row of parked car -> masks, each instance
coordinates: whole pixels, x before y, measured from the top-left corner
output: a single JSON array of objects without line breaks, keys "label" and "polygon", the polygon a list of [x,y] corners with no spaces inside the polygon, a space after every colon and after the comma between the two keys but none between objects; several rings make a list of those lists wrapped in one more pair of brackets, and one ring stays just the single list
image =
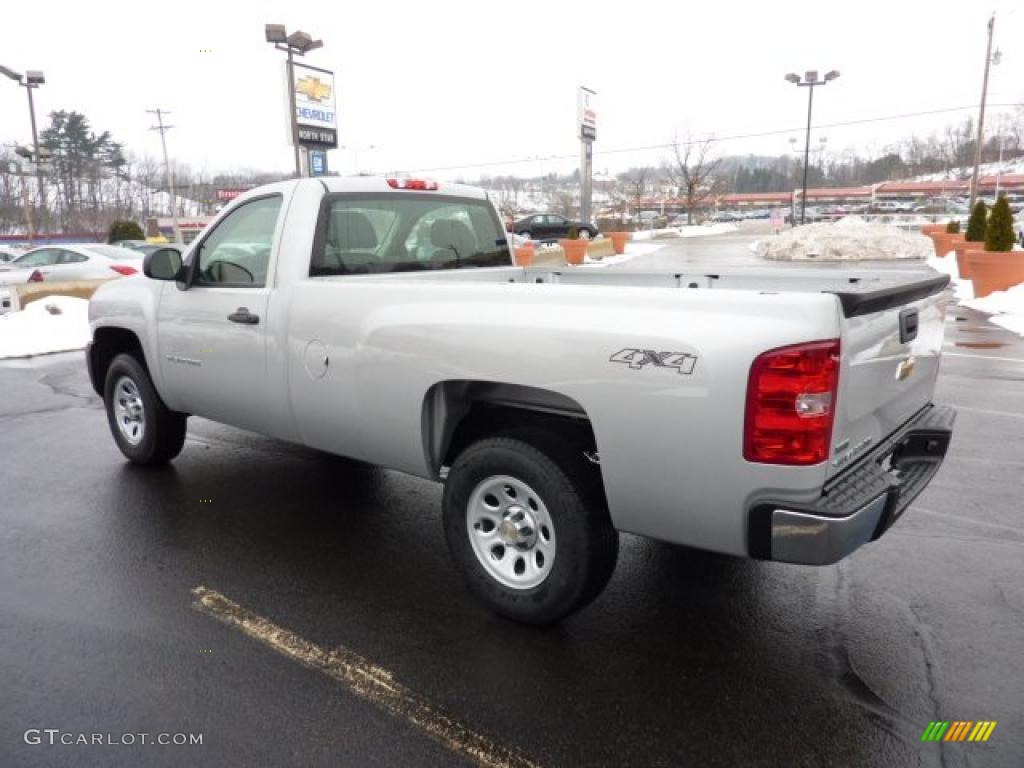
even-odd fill
[{"label": "row of parked car", "polygon": [[90,243],[77,243],[41,246],[24,251],[6,246],[0,247],[0,315],[11,310],[10,285],[41,282],[90,280],[132,275],[141,271],[142,261],[146,254],[156,249],[177,246],[165,244],[157,245],[141,241],[122,241],[116,244]]}]

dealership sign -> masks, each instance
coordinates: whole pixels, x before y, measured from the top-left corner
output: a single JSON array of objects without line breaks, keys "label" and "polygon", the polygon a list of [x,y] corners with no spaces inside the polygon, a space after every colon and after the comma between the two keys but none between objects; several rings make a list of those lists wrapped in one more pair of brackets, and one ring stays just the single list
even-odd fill
[{"label": "dealership sign", "polygon": [[595,106],[596,92],[581,86],[578,88],[577,111],[578,134],[580,139],[591,141],[596,140],[596,110]]},{"label": "dealership sign", "polygon": [[334,72],[294,62],[292,73],[292,82],[295,98],[295,118],[297,124],[300,144],[332,148],[337,147],[337,118],[334,79]]}]

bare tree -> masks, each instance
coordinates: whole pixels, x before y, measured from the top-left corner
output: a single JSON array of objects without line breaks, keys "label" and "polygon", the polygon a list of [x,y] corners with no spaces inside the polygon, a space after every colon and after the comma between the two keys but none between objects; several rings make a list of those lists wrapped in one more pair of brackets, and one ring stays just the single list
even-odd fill
[{"label": "bare tree", "polygon": [[648,188],[651,181],[651,169],[647,167],[636,167],[621,174],[617,177],[622,184],[622,190],[617,192],[614,197],[617,201],[630,202],[633,216],[637,215],[642,204],[642,199],[647,196]]},{"label": "bare tree", "polygon": [[683,141],[675,134],[671,143],[672,156],[664,165],[665,170],[672,183],[686,199],[687,223],[691,225],[694,208],[713,194],[716,186],[715,171],[721,160],[713,156],[715,140],[713,136],[695,139],[688,132]]}]

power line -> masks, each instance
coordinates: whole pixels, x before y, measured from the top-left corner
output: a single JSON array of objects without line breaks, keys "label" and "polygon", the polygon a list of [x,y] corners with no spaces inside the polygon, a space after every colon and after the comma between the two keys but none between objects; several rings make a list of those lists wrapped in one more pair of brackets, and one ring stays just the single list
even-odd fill
[{"label": "power line", "polygon": [[[956,112],[976,109],[976,105],[962,106],[843,121],[811,126],[815,130],[835,128],[889,121]],[[562,160],[575,159],[576,153],[570,154],[522,157],[499,161],[486,161],[477,163],[414,169],[409,173],[436,172],[533,163],[540,161]],[[721,142],[789,134],[804,128],[787,128],[766,131],[719,136],[712,134],[677,143],[681,146],[700,143],[709,140]],[[673,143],[658,144],[600,150],[595,150],[593,155],[608,155],[648,151],[671,148]],[[1021,103],[1002,103],[989,105],[993,107],[1020,107]]]}]

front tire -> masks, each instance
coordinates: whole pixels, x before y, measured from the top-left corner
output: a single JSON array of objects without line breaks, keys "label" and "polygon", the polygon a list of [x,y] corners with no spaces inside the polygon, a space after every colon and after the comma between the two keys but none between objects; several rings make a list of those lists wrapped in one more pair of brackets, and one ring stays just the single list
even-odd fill
[{"label": "front tire", "polygon": [[604,589],[614,570],[618,549],[618,536],[608,516],[596,471],[549,441],[498,437],[479,440],[461,453],[450,468],[443,495],[444,525],[449,551],[473,593],[493,611],[512,619],[531,624],[552,624],[588,604]]},{"label": "front tire", "polygon": [[525,239],[531,240],[533,239],[532,234],[532,232],[528,230],[525,230],[519,233],[518,233],[520,237],[527,238]]},{"label": "front tire", "polygon": [[114,358],[106,372],[104,395],[109,427],[116,443],[124,456],[134,463],[142,465],[156,465],[165,463],[180,453],[185,442],[187,415],[169,410],[162,402],[145,367],[133,355],[121,354]]}]

